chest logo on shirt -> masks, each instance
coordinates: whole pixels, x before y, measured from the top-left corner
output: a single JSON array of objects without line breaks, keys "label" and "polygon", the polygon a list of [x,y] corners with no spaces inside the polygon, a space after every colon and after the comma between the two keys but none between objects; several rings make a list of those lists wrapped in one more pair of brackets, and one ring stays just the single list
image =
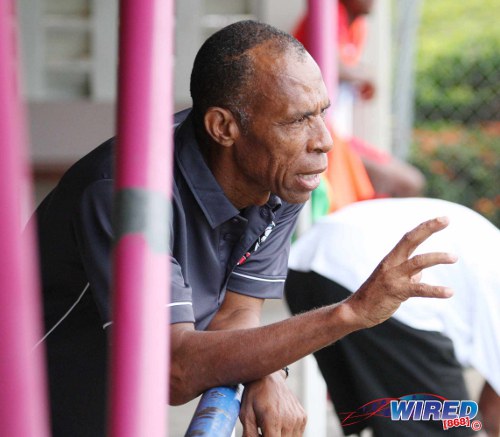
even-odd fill
[{"label": "chest logo on shirt", "polygon": [[240,258],[236,265],[239,266],[245,263],[251,255],[253,253],[258,250],[268,237],[269,236],[276,225],[274,221],[272,221],[266,228],[262,234],[248,251]]}]

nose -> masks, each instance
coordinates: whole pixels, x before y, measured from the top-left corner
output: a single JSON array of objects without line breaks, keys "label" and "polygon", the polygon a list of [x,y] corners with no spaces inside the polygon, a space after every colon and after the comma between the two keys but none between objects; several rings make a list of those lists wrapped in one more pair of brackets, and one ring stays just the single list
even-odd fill
[{"label": "nose", "polygon": [[328,126],[326,121],[322,116],[317,116],[315,124],[314,122],[314,127],[311,131],[311,138],[308,144],[308,152],[313,153],[328,153],[332,149],[333,145],[333,140]]}]

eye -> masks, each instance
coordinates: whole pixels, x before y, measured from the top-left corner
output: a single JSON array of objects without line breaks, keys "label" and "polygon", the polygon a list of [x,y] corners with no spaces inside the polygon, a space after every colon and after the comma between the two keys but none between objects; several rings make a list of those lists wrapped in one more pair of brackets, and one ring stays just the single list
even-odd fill
[{"label": "eye", "polygon": [[293,121],[293,124],[300,124],[306,121],[307,120],[307,116],[303,116],[299,118],[298,118]]},{"label": "eye", "polygon": [[320,116],[324,119],[325,119],[328,108],[323,108],[320,114]]}]

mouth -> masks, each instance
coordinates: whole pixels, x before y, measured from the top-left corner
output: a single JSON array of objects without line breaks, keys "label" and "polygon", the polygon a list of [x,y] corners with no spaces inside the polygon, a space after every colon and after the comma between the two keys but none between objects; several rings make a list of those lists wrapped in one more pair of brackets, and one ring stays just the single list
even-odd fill
[{"label": "mouth", "polygon": [[302,174],[298,174],[297,177],[299,183],[304,189],[308,191],[312,191],[318,187],[320,183],[321,179],[321,173],[323,173],[324,169],[323,170],[315,171],[314,173]]}]

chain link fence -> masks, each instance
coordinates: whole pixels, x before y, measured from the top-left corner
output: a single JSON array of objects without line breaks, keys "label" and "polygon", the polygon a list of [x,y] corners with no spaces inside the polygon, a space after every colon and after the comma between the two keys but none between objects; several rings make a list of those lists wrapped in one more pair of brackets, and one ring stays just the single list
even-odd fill
[{"label": "chain link fence", "polygon": [[496,22],[500,12],[500,3],[496,0],[469,0],[463,3],[452,0],[424,0],[422,4],[419,29],[416,37],[417,55],[415,78],[415,98],[413,143],[408,157],[411,162],[422,170],[427,178],[427,196],[441,198],[462,204],[472,208],[500,227],[500,28]]}]

